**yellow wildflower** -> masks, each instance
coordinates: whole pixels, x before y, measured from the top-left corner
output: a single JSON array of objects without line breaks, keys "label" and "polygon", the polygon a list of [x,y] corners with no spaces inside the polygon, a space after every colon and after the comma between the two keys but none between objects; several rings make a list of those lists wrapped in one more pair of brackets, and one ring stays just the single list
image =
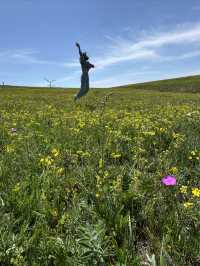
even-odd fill
[{"label": "yellow wildflower", "polygon": [[117,153],[112,152],[114,153],[111,154],[112,158],[116,159],[121,157],[121,154]]},{"label": "yellow wildflower", "polygon": [[103,161],[102,157],[99,161],[99,168],[102,168],[103,166]]},{"label": "yellow wildflower", "polygon": [[40,161],[41,164],[43,164],[45,160],[44,158],[41,158]]},{"label": "yellow wildflower", "polygon": [[177,174],[178,170],[177,167],[172,167],[170,170],[171,173],[173,174]]},{"label": "yellow wildflower", "polygon": [[41,158],[40,160],[40,164],[47,166],[49,166],[53,163],[53,159],[51,157],[47,156],[46,158]]},{"label": "yellow wildflower", "polygon": [[184,205],[185,208],[191,208],[193,205],[193,203],[191,202],[185,202]]},{"label": "yellow wildflower", "polygon": [[194,197],[200,197],[200,189],[198,188],[192,188],[192,193]]},{"label": "yellow wildflower", "polygon": [[96,193],[96,198],[99,198],[100,196],[100,194],[98,193]]},{"label": "yellow wildflower", "polygon": [[6,148],[7,153],[10,153],[14,152],[14,147],[11,145],[7,145]]},{"label": "yellow wildflower", "polygon": [[14,192],[19,192],[20,188],[20,183],[18,182],[12,190]]},{"label": "yellow wildflower", "polygon": [[186,194],[187,192],[187,186],[182,186],[181,185],[180,190],[182,194]]},{"label": "yellow wildflower", "polygon": [[98,175],[96,175],[96,178],[97,186],[100,186],[102,183],[101,177]]},{"label": "yellow wildflower", "polygon": [[44,192],[42,192],[41,197],[42,200],[46,200],[46,196]]},{"label": "yellow wildflower", "polygon": [[58,150],[54,148],[55,149],[51,149],[53,150],[51,151],[54,157],[58,157],[60,153],[59,150]]},{"label": "yellow wildflower", "polygon": [[83,150],[79,150],[76,152],[80,157],[84,158],[85,157],[90,157],[90,153],[86,151],[87,152],[81,151]]},{"label": "yellow wildflower", "polygon": [[58,168],[57,171],[58,174],[62,174],[64,172],[64,168],[62,167],[60,168]]},{"label": "yellow wildflower", "polygon": [[104,173],[104,178],[108,177],[109,175],[108,171],[106,170]]},{"label": "yellow wildflower", "polygon": [[177,138],[179,134],[177,134],[174,132],[173,131],[172,136],[175,140]]},{"label": "yellow wildflower", "polygon": [[52,216],[57,217],[58,215],[58,210],[55,208],[51,210],[51,212]]}]

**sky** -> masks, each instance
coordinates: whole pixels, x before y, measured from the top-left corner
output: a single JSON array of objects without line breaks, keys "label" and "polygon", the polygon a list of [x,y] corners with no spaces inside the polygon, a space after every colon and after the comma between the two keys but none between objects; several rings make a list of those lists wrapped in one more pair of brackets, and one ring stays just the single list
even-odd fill
[{"label": "sky", "polygon": [[44,79],[55,80],[52,85],[69,88],[80,86],[81,71],[77,48],[74,42],[79,42],[83,51],[87,51],[91,63],[95,64],[95,69],[90,71],[90,81],[91,87],[109,87],[161,79],[200,74],[200,0],[169,0],[165,1],[157,0],[55,0],[0,0],[0,83],[15,85],[40,86],[49,85]]}]

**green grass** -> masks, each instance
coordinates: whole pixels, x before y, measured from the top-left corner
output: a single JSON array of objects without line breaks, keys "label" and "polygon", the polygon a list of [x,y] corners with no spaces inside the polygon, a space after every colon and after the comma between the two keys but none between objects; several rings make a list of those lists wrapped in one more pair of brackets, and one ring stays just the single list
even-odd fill
[{"label": "green grass", "polygon": [[[77,90],[70,89],[24,88],[0,89],[0,239],[0,265],[62,265],[145,265],[164,265],[191,266],[200,264],[200,194],[200,159],[200,94],[173,92],[162,92],[147,90],[144,86],[139,90],[131,87],[91,90],[88,95],[75,104],[72,99]],[[173,187],[165,187],[160,181],[167,174],[176,175],[177,185]]]},{"label": "green grass", "polygon": [[[171,79],[162,80],[149,82],[133,84],[128,85],[124,86],[114,87],[119,89],[123,88],[123,92],[125,88],[130,89],[151,90],[156,91],[183,92],[188,92],[192,93],[196,92],[200,92],[200,75],[193,75],[195,76],[190,76]],[[2,86],[0,84],[0,89],[28,89],[26,88],[33,89],[40,89],[45,90],[48,88],[44,87],[39,87],[41,88],[35,87],[15,86],[6,85]],[[59,88],[51,88],[52,90],[55,89],[61,89]]]},{"label": "green grass", "polygon": [[164,80],[148,82],[145,83],[133,84],[125,86],[121,86],[123,87],[135,89],[144,89],[160,91],[170,91],[177,92],[175,91],[182,92],[200,92],[200,75],[195,75],[197,76],[192,76],[177,78]]}]

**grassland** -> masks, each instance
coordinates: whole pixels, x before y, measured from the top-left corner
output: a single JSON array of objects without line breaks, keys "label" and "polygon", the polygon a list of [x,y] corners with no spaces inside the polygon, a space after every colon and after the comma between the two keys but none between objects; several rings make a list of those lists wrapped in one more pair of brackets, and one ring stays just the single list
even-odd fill
[{"label": "grassland", "polygon": [[[161,92],[144,89],[134,89],[130,87],[110,89],[92,90],[75,105],[72,98],[76,90],[52,89],[20,89],[7,87],[0,90],[0,240],[0,265],[28,265],[32,266],[45,265],[117,265],[121,266],[150,265],[164,265],[191,266],[200,265],[200,112],[200,94],[172,92]],[[174,175],[177,181],[176,186],[165,186],[160,180],[167,175]]]},{"label": "grassland", "polygon": [[197,76],[191,76],[178,78],[163,80],[148,82],[145,83],[131,84],[124,87],[131,89],[144,89],[158,91],[163,91],[182,92],[200,92],[200,75],[195,75]]}]

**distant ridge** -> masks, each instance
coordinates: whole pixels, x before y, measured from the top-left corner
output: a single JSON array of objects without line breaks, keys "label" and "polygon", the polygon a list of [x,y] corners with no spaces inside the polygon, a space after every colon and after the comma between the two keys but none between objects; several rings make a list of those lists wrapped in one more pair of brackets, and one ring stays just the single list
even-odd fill
[{"label": "distant ridge", "polygon": [[195,75],[193,76],[189,76],[176,78],[170,79],[161,80],[148,82],[135,84],[131,84],[123,86],[113,87],[114,88],[126,88],[152,90],[160,91],[187,92],[200,92],[200,75]]},{"label": "distant ridge", "polygon": [[[200,92],[200,75],[195,75],[193,76],[189,76],[170,79],[160,80],[135,84],[123,85],[120,86],[107,88],[108,89],[126,89],[124,88],[131,89],[139,89],[160,91],[185,92]],[[0,89],[42,89],[47,90],[64,89],[68,89],[66,90],[73,89],[77,89],[79,88],[74,88],[54,87],[50,88],[48,87],[44,87],[24,86],[4,85],[0,85]]]}]

